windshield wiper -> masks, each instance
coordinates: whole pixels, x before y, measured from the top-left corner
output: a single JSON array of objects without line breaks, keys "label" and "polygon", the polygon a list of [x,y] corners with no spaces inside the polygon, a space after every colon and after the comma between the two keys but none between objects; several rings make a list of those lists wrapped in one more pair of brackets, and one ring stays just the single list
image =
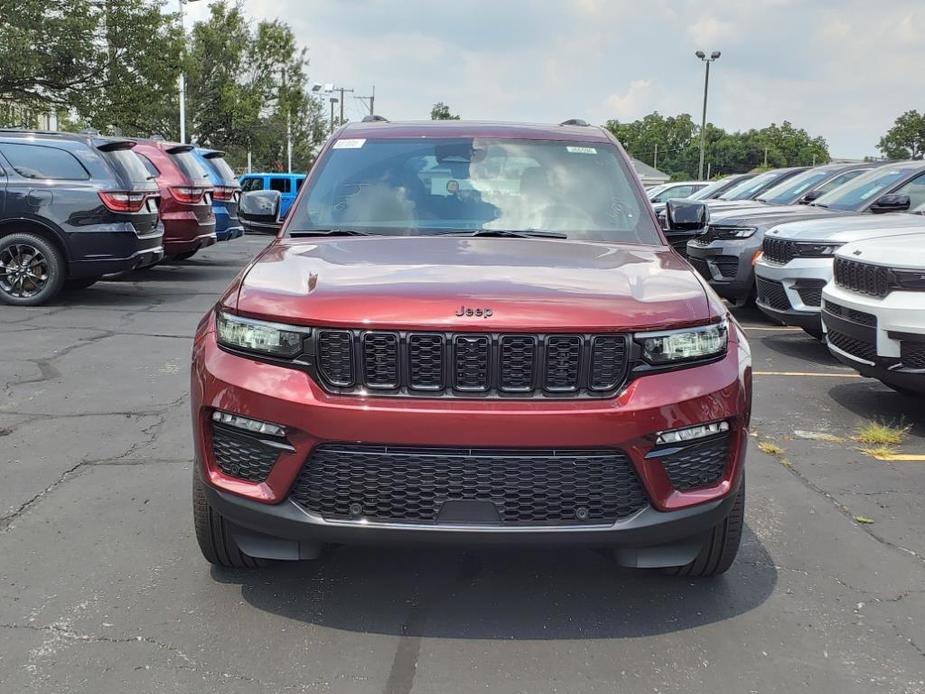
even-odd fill
[{"label": "windshield wiper", "polygon": [[289,231],[289,236],[294,237],[329,236],[370,236],[370,233],[354,229],[342,228],[336,228],[332,229],[302,230]]},{"label": "windshield wiper", "polygon": [[521,238],[549,238],[564,239],[568,238],[567,234],[559,232],[554,232],[534,230],[527,230],[519,231],[499,229],[480,229],[473,232],[461,232],[452,235],[457,235],[481,237],[498,237]]}]

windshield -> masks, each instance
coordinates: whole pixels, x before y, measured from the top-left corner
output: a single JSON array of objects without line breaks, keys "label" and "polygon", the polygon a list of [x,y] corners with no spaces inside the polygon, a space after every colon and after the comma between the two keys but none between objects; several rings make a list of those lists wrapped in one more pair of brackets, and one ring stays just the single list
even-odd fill
[{"label": "windshield", "polygon": [[655,197],[665,190],[669,188],[670,184],[662,184],[646,189],[646,195],[651,199]]},{"label": "windshield", "polygon": [[810,169],[787,180],[771,188],[757,197],[756,199],[762,202],[783,205],[795,202],[805,193],[813,188],[832,174],[831,170]]},{"label": "windshield", "polygon": [[230,166],[222,156],[213,156],[211,157],[206,157],[206,161],[215,171],[226,186],[238,186],[238,180]]},{"label": "windshield", "polygon": [[813,204],[817,206],[848,211],[859,211],[864,209],[889,188],[907,176],[909,170],[900,168],[884,167],[870,171],[839,188],[817,199]]},{"label": "windshield", "polygon": [[725,188],[731,177],[727,176],[704,187],[689,196],[689,200],[698,200],[711,199],[716,192]]},{"label": "windshield", "polygon": [[104,156],[123,181],[132,186],[150,187],[154,185],[147,182],[152,178],[142,162],[130,148],[125,148],[106,151],[102,152]]},{"label": "windshield", "polygon": [[344,229],[386,235],[424,235],[492,230],[529,233],[555,232],[569,238],[662,245],[660,235],[631,183],[631,176],[617,149],[608,143],[472,138],[411,138],[407,139],[343,139],[336,142],[319,164],[308,191],[292,214],[289,233]]},{"label": "windshield", "polygon": [[190,181],[194,185],[207,185],[210,183],[208,174],[192,151],[188,151],[175,152],[170,155],[183,173]]},{"label": "windshield", "polygon": [[722,200],[749,200],[754,198],[754,196],[764,190],[781,176],[779,171],[769,171],[734,186],[718,198]]}]

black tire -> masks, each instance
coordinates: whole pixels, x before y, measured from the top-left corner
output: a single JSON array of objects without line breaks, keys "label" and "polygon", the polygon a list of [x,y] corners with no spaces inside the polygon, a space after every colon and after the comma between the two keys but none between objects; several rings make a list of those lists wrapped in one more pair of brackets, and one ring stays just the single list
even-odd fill
[{"label": "black tire", "polygon": [[244,568],[251,569],[263,567],[269,564],[267,560],[249,556],[241,551],[231,534],[224,518],[208,504],[202,483],[194,474],[192,497],[195,532],[199,546],[205,559],[214,565],[226,568]]},{"label": "black tire", "polygon": [[52,242],[37,234],[29,232],[19,232],[0,237],[0,267],[4,268],[0,273],[0,302],[13,305],[34,306],[43,304],[53,299],[62,289],[66,276],[66,264],[63,254]]},{"label": "black tire", "polygon": [[87,277],[83,278],[67,279],[64,284],[64,290],[81,290],[90,287],[101,279],[98,275],[94,277]]},{"label": "black tire", "polygon": [[169,259],[173,261],[184,261],[192,257],[197,253],[198,249],[196,250],[188,251],[186,252],[169,256]]},{"label": "black tire", "polygon": [[727,517],[710,531],[698,556],[687,565],[665,570],[672,575],[690,577],[711,577],[723,574],[730,568],[738,552],[744,525],[745,495],[744,479],[742,485],[736,496],[732,509]]},{"label": "black tire", "polygon": [[821,342],[825,342],[825,335],[821,327],[802,327],[803,331],[817,340]]}]

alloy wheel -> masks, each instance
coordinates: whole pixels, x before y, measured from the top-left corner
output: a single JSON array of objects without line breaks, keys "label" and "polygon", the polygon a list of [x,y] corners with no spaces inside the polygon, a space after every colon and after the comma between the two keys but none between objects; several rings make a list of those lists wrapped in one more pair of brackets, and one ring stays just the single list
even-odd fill
[{"label": "alloy wheel", "polygon": [[48,283],[49,273],[49,262],[41,250],[27,243],[15,243],[0,250],[0,290],[9,295],[18,298],[31,298],[40,293]]}]

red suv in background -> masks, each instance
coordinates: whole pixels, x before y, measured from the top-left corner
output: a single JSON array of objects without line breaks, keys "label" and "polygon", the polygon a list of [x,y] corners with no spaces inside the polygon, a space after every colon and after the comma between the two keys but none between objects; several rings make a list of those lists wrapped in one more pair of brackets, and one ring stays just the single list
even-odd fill
[{"label": "red suv in background", "polygon": [[[744,520],[744,461],[751,402],[751,361],[745,336],[713,291],[667,243],[625,152],[607,131],[575,121],[556,126],[448,122],[349,124],[336,132],[320,154],[278,236],[238,277],[198,328],[193,350],[192,405],[195,452],[193,495],[196,534],[205,558],[219,566],[254,567],[269,559],[314,559],[324,543],[436,542],[577,544],[610,548],[623,566],[663,568],[685,575],[708,576],[726,572],[737,553]],[[278,216],[278,193],[263,191],[244,194],[240,214],[263,224]],[[672,230],[706,223],[704,203],[671,201],[666,212]]]},{"label": "red suv in background", "polygon": [[140,140],[134,149],[148,171],[155,178],[160,190],[161,200],[159,212],[164,225],[164,236],[163,243],[166,257],[177,260],[184,260],[192,256],[200,249],[216,243],[216,221],[212,205],[213,187],[209,175],[193,153],[194,146],[158,140]]}]

